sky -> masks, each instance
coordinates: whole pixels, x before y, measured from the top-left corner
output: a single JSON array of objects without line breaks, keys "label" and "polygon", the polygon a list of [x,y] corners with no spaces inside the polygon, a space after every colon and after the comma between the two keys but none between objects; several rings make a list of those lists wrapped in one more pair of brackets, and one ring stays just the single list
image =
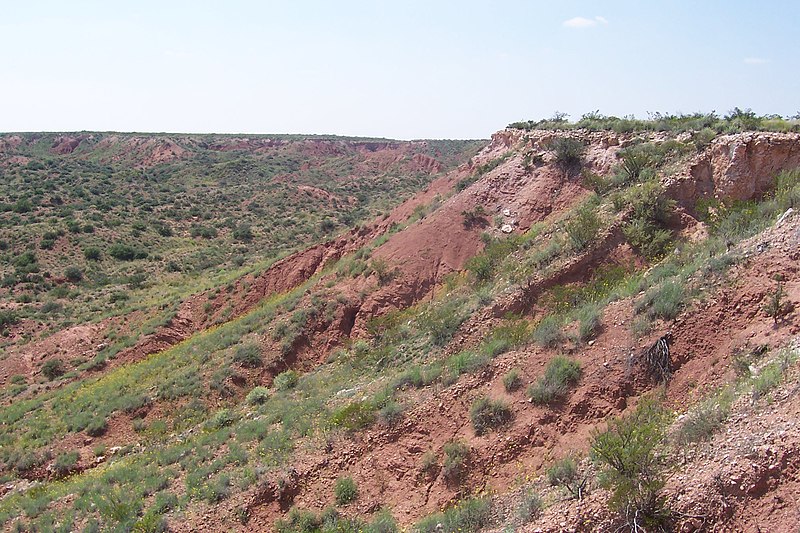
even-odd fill
[{"label": "sky", "polygon": [[796,115],[800,110],[800,31],[800,1],[707,0],[479,1],[394,0],[178,1],[0,0],[0,131],[115,131],[229,133],[314,133],[398,138],[485,138],[514,121],[547,118],[560,110],[575,120],[595,109],[606,115],[646,117],[648,112],[728,111],[737,106],[763,114]]}]

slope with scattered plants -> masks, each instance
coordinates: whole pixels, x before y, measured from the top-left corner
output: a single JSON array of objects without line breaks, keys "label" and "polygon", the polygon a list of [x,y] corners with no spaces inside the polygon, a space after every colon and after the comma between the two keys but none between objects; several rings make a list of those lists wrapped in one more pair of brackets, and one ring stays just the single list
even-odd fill
[{"label": "slope with scattered plants", "polygon": [[[55,362],[46,368],[59,387],[31,387],[24,377],[6,381],[7,404],[0,413],[5,494],[0,501],[0,518],[7,527],[48,529],[350,531],[609,530],[716,530],[792,524],[791,506],[777,504],[793,491],[795,436],[789,423],[796,407],[800,221],[794,212],[800,193],[800,138],[789,121],[749,123],[744,111],[727,117],[660,117],[631,125],[595,115],[575,124],[517,124],[496,134],[485,148],[380,219],[243,276],[236,275],[179,308],[188,322],[206,301],[213,321],[195,321],[183,334],[109,366],[103,373],[63,379],[70,372]],[[718,448],[737,460],[716,478],[713,470],[725,462]],[[777,424],[771,435],[752,440],[771,422]]]}]

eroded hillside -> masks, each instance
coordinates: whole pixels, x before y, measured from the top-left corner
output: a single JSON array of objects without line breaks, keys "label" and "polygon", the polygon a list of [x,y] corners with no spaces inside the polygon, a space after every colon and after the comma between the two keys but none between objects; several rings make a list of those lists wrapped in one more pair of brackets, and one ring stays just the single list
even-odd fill
[{"label": "eroded hillside", "polygon": [[[429,182],[427,188],[378,218],[253,271],[234,272],[220,284],[176,300],[173,317],[143,333],[103,365],[55,382],[41,377],[37,386],[9,376],[2,437],[6,490],[0,509],[5,526],[160,530],[393,531],[399,526],[423,530],[612,531],[625,526],[683,530],[749,530],[768,523],[782,528],[798,518],[790,500],[797,469],[795,431],[798,318],[800,221],[792,210],[800,196],[800,134],[761,132],[729,134],[522,129],[502,130],[474,157]],[[627,515],[614,506],[607,465],[598,456],[598,438],[616,416],[639,416],[669,469],[654,468],[658,507]],[[6,349],[7,368],[36,358],[41,369],[54,357],[95,357],[101,350],[91,328],[102,329],[103,322],[83,325]],[[656,367],[645,354],[667,338],[667,363]],[[196,145],[178,144],[167,157],[183,161]],[[80,143],[58,141],[50,149],[80,154]],[[420,165],[422,156],[407,154],[391,164]],[[554,464],[569,474],[548,483]],[[153,145],[131,141],[132,145],[153,155]],[[764,436],[760,428],[775,425],[774,435]],[[90,341],[76,344],[82,330]]]}]

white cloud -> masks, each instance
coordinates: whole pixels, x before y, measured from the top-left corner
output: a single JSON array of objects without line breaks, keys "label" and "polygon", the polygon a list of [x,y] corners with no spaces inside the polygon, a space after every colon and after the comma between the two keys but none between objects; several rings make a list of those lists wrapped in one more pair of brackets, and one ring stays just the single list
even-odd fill
[{"label": "white cloud", "polygon": [[758,57],[745,57],[743,60],[744,63],[750,65],[760,65],[765,64],[770,62],[769,60],[764,58]]},{"label": "white cloud", "polygon": [[593,27],[600,25],[604,25],[608,24],[608,20],[604,17],[600,16],[595,16],[594,18],[576,17],[566,20],[561,24],[565,27],[575,29],[581,29]]}]

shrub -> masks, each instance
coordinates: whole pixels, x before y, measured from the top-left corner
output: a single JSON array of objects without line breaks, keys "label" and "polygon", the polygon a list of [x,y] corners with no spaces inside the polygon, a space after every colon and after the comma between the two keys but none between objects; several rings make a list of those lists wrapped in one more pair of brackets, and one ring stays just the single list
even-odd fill
[{"label": "shrub", "polygon": [[260,405],[265,403],[269,400],[270,394],[268,388],[261,386],[257,386],[252,389],[246,396],[246,403],[253,405]]},{"label": "shrub", "polygon": [[440,347],[446,345],[452,338],[466,317],[463,308],[462,310],[463,302],[458,299],[454,299],[438,307],[430,310],[429,314],[424,321],[424,327],[429,331],[433,344]]},{"label": "shrub", "polygon": [[73,283],[79,283],[83,278],[83,272],[79,267],[75,266],[70,266],[65,269],[64,275],[67,280]]},{"label": "shrub", "polygon": [[15,324],[19,321],[18,316],[13,310],[0,310],[0,329],[2,329]]},{"label": "shrub", "polygon": [[164,517],[154,511],[148,510],[133,526],[132,532],[137,533],[164,533],[169,531],[167,523]]},{"label": "shrub", "polygon": [[392,280],[397,273],[397,269],[391,268],[386,260],[382,258],[376,258],[371,260],[369,266],[375,272],[379,285],[382,286]]},{"label": "shrub", "polygon": [[720,428],[729,415],[732,402],[734,398],[732,389],[728,388],[708,399],[702,402],[686,415],[679,427],[676,436],[676,441],[682,445],[707,440]]},{"label": "shrub", "polygon": [[243,242],[248,242],[252,241],[254,237],[252,231],[251,226],[247,224],[242,225],[238,226],[233,230],[232,235],[234,239]]},{"label": "shrub", "polygon": [[786,351],[780,357],[763,367],[757,375],[752,379],[752,400],[757,401],[767,395],[770,391],[780,384],[783,379],[785,371],[796,361],[796,355],[790,351]]},{"label": "shrub", "polygon": [[190,230],[190,235],[193,237],[199,237],[207,239],[211,239],[216,237],[218,233],[216,228],[207,226],[197,225],[193,225]]},{"label": "shrub", "polygon": [[88,435],[92,437],[96,437],[101,435],[105,432],[107,428],[107,424],[105,418],[102,416],[97,415],[92,419],[86,427],[85,430]]},{"label": "shrub", "polygon": [[622,205],[631,206],[632,210],[631,220],[623,228],[623,233],[634,248],[645,257],[652,258],[660,257],[666,252],[671,240],[671,233],[665,227],[674,209],[675,202],[664,194],[661,184],[655,180],[650,180],[629,189],[622,199]]},{"label": "shrub", "polygon": [[595,337],[602,327],[601,320],[601,311],[599,305],[591,303],[582,307],[577,314],[579,322],[579,337],[581,341],[586,341]]},{"label": "shrub", "polygon": [[600,483],[613,492],[608,505],[613,510],[621,513],[633,528],[635,520],[637,528],[656,529],[663,524],[665,518],[664,501],[660,493],[665,483],[665,457],[661,449],[667,418],[665,411],[653,401],[645,399],[630,416],[613,419],[604,433],[595,433],[590,452],[594,460],[602,469],[600,475]]},{"label": "shrub", "polygon": [[42,373],[47,379],[52,380],[64,374],[65,370],[64,370],[62,361],[57,358],[51,358],[44,363],[41,369]]},{"label": "shrub", "polygon": [[248,344],[237,347],[233,357],[234,361],[245,367],[252,368],[256,368],[262,364],[260,349],[257,344]]},{"label": "shrub", "polygon": [[667,251],[672,241],[672,233],[668,230],[661,228],[648,219],[634,218],[622,227],[623,234],[634,249],[643,256],[647,258],[658,258],[663,256]]},{"label": "shrub", "polygon": [[108,253],[117,260],[130,261],[147,258],[148,253],[145,251],[123,243],[114,243],[109,249]]},{"label": "shrub", "polygon": [[568,171],[573,170],[580,167],[585,149],[584,145],[579,139],[563,137],[558,137],[551,142],[549,149],[553,151],[557,163],[563,170]]},{"label": "shrub", "polygon": [[683,303],[684,293],[683,281],[677,279],[666,281],[651,289],[635,304],[635,312],[640,313],[647,309],[647,316],[652,319],[659,318],[667,320],[671,319],[677,316],[681,309]]},{"label": "shrub", "polygon": [[422,455],[420,466],[420,471],[430,477],[434,477],[439,467],[438,462],[438,458],[435,452],[429,450]]},{"label": "shrub", "polygon": [[391,513],[390,510],[384,507],[379,512],[375,514],[371,522],[365,529],[365,533],[397,533],[400,531],[396,520]]},{"label": "shrub", "polygon": [[358,401],[343,407],[335,411],[330,418],[330,422],[332,426],[341,428],[352,431],[365,428],[371,425],[375,419],[374,408],[370,403],[363,401]]},{"label": "shrub", "polygon": [[72,451],[70,452],[65,452],[57,456],[53,464],[53,470],[58,477],[62,477],[70,473],[76,466],[80,457],[78,451]]},{"label": "shrub", "polygon": [[519,389],[522,385],[522,381],[518,369],[512,369],[507,373],[503,376],[502,381],[505,391],[510,393],[515,391]]},{"label": "shrub", "polygon": [[102,251],[97,247],[91,246],[93,247],[87,247],[83,252],[85,259],[92,261],[97,261],[101,260],[102,256]]},{"label": "shrub", "polygon": [[774,324],[777,324],[780,318],[791,311],[791,303],[786,301],[785,300],[785,294],[783,288],[783,283],[779,280],[775,289],[769,296],[767,302],[764,306],[763,311],[769,316],[773,318]]},{"label": "shrub", "polygon": [[293,507],[286,516],[286,519],[281,519],[275,522],[275,529],[277,533],[314,533],[320,530],[322,525],[322,521],[320,517],[311,511],[303,510]]},{"label": "shrub", "polygon": [[487,225],[485,209],[480,205],[471,210],[464,210],[461,214],[463,218],[462,224],[467,229],[471,229],[475,227],[484,227]]},{"label": "shrub", "polygon": [[619,151],[618,156],[622,160],[621,165],[621,171],[625,182],[633,181],[637,181],[646,168],[653,166],[657,163],[657,159],[652,148],[654,147],[649,144],[638,144],[623,149]]},{"label": "shrub", "polygon": [[336,480],[334,487],[335,498],[337,505],[346,505],[356,500],[358,496],[358,490],[355,481],[350,477],[341,477]]},{"label": "shrub", "polygon": [[416,525],[415,530],[421,533],[455,533],[479,531],[489,524],[491,517],[491,502],[490,498],[471,497],[444,511],[425,518]]},{"label": "shrub", "polygon": [[398,403],[394,401],[390,401],[379,410],[379,420],[385,425],[392,426],[399,422],[402,418],[403,412],[403,407]]},{"label": "shrub", "polygon": [[550,485],[555,486],[561,486],[567,489],[573,497],[579,500],[583,499],[583,493],[587,478],[578,476],[577,462],[572,458],[567,457],[553,464],[547,471],[547,475]]},{"label": "shrub", "polygon": [[477,435],[481,435],[492,429],[495,429],[507,424],[513,419],[513,412],[504,402],[498,401],[493,401],[486,397],[479,397],[473,403],[470,410],[470,416],[473,427]]},{"label": "shrub", "polygon": [[574,249],[578,251],[583,250],[595,240],[601,227],[601,222],[595,211],[594,205],[584,205],[578,209],[574,217],[566,223],[565,230]]},{"label": "shrub", "polygon": [[280,391],[285,391],[293,389],[296,387],[299,381],[299,374],[293,370],[287,370],[275,376],[273,383],[275,388]]},{"label": "shrub", "polygon": [[528,390],[528,395],[535,404],[540,405],[547,404],[563,398],[569,392],[569,387],[577,383],[582,373],[580,364],[576,361],[563,356],[556,356],[548,365],[543,376],[533,385]]},{"label": "shrub", "polygon": [[223,409],[216,412],[205,424],[205,428],[210,431],[217,430],[230,425],[235,421],[235,417],[233,413],[227,409]]},{"label": "shrub", "polygon": [[442,467],[442,474],[445,480],[449,484],[458,484],[466,477],[470,451],[468,445],[460,441],[450,441],[444,445],[443,450],[445,454]]},{"label": "shrub", "polygon": [[531,489],[527,489],[523,494],[517,510],[517,514],[520,520],[524,523],[528,523],[538,516],[542,510],[543,504],[541,497]]},{"label": "shrub", "polygon": [[561,318],[555,315],[547,315],[540,321],[532,333],[532,337],[534,341],[541,346],[547,348],[554,348],[563,338],[561,329],[562,323]]}]

